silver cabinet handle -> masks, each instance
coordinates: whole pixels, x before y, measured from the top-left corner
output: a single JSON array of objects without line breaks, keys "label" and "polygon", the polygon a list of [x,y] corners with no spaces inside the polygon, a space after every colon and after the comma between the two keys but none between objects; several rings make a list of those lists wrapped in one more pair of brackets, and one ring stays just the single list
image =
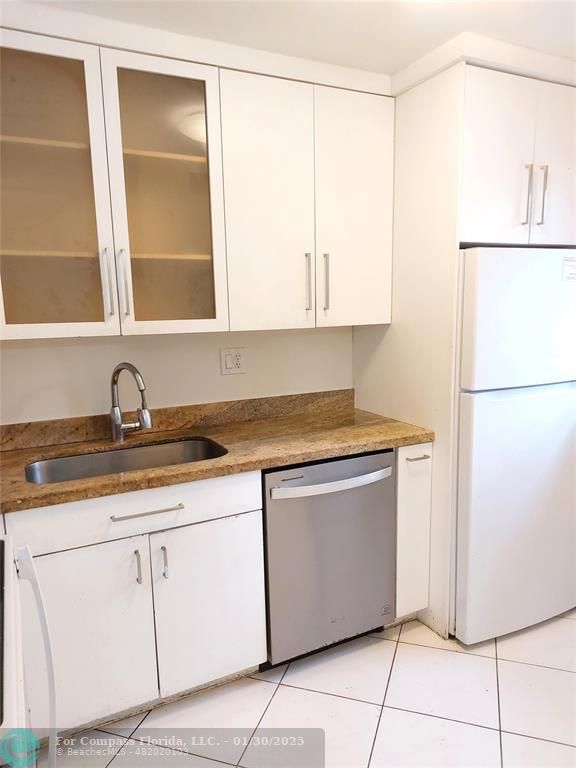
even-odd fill
[{"label": "silver cabinet handle", "polygon": [[549,166],[547,165],[543,165],[538,168],[543,171],[543,177],[542,196],[541,203],[540,216],[539,220],[535,224],[539,226],[544,224],[545,216],[545,208],[547,191]]},{"label": "silver cabinet handle", "polygon": [[103,252],[105,265],[104,266],[103,283],[104,297],[106,308],[106,312],[111,316],[115,314],[114,304],[113,279],[110,264],[109,249],[106,247]]},{"label": "silver cabinet handle", "polygon": [[329,261],[330,257],[329,253],[323,253],[324,265],[325,280],[324,289],[324,310],[329,310],[330,306],[330,288],[329,284],[330,280],[330,268]]},{"label": "silver cabinet handle", "polygon": [[427,460],[431,458],[429,454],[424,454],[424,455],[416,457],[406,457],[406,462],[417,462]]},{"label": "silver cabinet handle", "polygon": [[528,225],[530,221],[530,215],[532,203],[533,172],[533,164],[527,164],[523,167],[528,170],[528,178],[527,189],[526,202],[525,217],[523,221],[521,221],[521,225]]},{"label": "silver cabinet handle", "polygon": [[130,296],[128,279],[127,260],[127,254],[125,249],[120,249],[118,255],[121,262],[123,287],[124,293],[124,315],[129,318],[130,315]]},{"label": "silver cabinet handle", "polygon": [[163,557],[163,577],[168,580],[168,559],[167,550],[166,546],[162,545],[161,548],[162,553]]},{"label": "silver cabinet handle", "polygon": [[180,503],[174,506],[166,508],[122,516],[111,515],[109,519],[113,522],[120,522],[128,520],[175,511],[184,509],[184,503]]},{"label": "silver cabinet handle", "polygon": [[392,475],[392,467],[386,467],[370,473],[354,477],[341,480],[304,486],[284,487],[275,487],[271,488],[271,499],[284,499],[297,498],[327,494],[351,489],[375,483]]},{"label": "silver cabinet handle", "polygon": [[142,574],[142,567],[140,551],[137,548],[134,552],[136,557],[137,569],[137,577],[136,579],[137,583],[141,585],[143,583]]},{"label": "silver cabinet handle", "polygon": [[311,257],[311,253],[305,253],[306,271],[306,311],[312,310],[312,272]]}]

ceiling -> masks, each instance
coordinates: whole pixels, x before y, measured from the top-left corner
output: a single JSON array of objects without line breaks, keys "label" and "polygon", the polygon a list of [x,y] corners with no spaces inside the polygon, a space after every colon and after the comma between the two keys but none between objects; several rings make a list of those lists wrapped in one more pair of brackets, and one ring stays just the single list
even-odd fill
[{"label": "ceiling", "polygon": [[392,0],[388,2],[356,0],[337,2],[330,0],[262,0],[258,2],[239,0],[84,0],[39,0],[68,9],[157,28],[325,62],[390,74],[394,73],[424,54],[462,32],[471,32],[563,57],[576,59],[576,1],[506,0]]}]

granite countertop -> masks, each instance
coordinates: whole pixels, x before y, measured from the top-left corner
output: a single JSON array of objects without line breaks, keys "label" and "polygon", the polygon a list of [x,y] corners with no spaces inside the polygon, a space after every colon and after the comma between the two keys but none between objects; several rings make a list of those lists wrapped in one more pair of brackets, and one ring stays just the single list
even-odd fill
[{"label": "granite countertop", "polygon": [[25,478],[24,470],[28,463],[42,459],[101,451],[121,447],[107,439],[71,442],[48,446],[19,448],[0,452],[1,479],[0,484],[0,511],[4,513],[50,505],[244,472],[392,448],[431,441],[435,434],[426,429],[346,406],[338,407],[293,408],[267,418],[216,424],[199,423],[179,429],[135,433],[125,439],[124,447],[196,436],[209,437],[227,448],[228,454],[215,459],[154,469],[148,469],[51,484],[31,484]]}]

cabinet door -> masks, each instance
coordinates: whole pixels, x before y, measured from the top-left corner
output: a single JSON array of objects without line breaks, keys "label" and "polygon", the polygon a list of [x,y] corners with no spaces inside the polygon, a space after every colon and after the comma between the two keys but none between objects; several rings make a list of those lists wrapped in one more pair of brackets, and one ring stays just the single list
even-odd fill
[{"label": "cabinet door", "polygon": [[538,114],[536,126],[536,142],[534,172],[535,176],[530,242],[541,244],[576,244],[576,88],[543,82],[538,84]]},{"label": "cabinet door", "polygon": [[168,696],[258,665],[266,660],[266,647],[262,515],[260,510],[241,515],[151,535],[152,566],[161,697]]},{"label": "cabinet door", "polygon": [[529,243],[531,202],[533,181],[534,141],[538,82],[531,79],[470,66],[466,68],[460,227],[460,242],[515,244]]},{"label": "cabinet door", "polygon": [[429,553],[430,531],[432,443],[403,447],[398,450],[397,461],[397,579],[396,612],[397,618],[412,614],[428,606],[429,584]]},{"label": "cabinet door", "polygon": [[[158,694],[148,536],[146,535],[34,558],[47,612],[54,656],[57,702],[57,722],[59,730],[72,728],[157,698]],[[31,593],[26,583],[23,587],[24,653],[26,677],[30,699],[32,727],[44,729],[48,725],[47,687],[42,640]]]},{"label": "cabinet door", "polygon": [[93,46],[3,30],[0,39],[0,166],[0,270],[2,294],[0,321],[2,338],[37,338],[118,334],[119,329],[103,112],[98,49]]},{"label": "cabinet door", "polygon": [[119,51],[103,50],[101,54],[106,122],[109,151],[111,195],[123,334],[228,330],[218,79],[216,68]]},{"label": "cabinet door", "polygon": [[314,306],[314,173],[313,85],[225,70],[221,70],[222,124],[228,267],[231,330],[257,330],[313,327],[315,323]]},{"label": "cabinet door", "polygon": [[315,86],[315,144],[317,292],[316,321],[319,326],[389,323],[391,319],[391,279],[394,104],[390,98],[325,87]]}]

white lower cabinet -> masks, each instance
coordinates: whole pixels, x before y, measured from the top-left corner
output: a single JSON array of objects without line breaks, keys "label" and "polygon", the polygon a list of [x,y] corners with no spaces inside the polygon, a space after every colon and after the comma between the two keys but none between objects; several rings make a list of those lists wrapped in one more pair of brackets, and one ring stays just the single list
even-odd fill
[{"label": "white lower cabinet", "polygon": [[[54,655],[57,695],[57,725],[60,730],[80,728],[131,709],[256,667],[267,658],[261,479],[259,471],[167,488],[164,500],[156,489],[55,507],[56,517],[43,510],[28,510],[9,515],[5,524],[17,547],[31,540],[48,618]],[[432,443],[399,448],[398,452],[397,608],[399,618],[427,607],[428,599]],[[24,657],[33,728],[42,729],[48,727],[48,689],[43,644],[32,595],[26,584],[23,590]],[[121,518],[142,529],[120,539],[93,543],[95,533],[112,512],[117,520],[123,495],[128,515]],[[159,530],[156,516],[173,507],[174,493],[185,498],[183,517],[166,519],[167,527]],[[46,551],[57,540],[47,532],[53,526],[64,533],[67,519],[74,529],[74,538],[61,537],[72,549]]]},{"label": "white lower cabinet", "polygon": [[[57,701],[57,722],[59,729],[71,728],[158,698],[148,534],[38,557],[35,561],[49,622],[54,658]],[[23,613],[25,670],[31,710],[32,726],[39,729],[48,727],[48,690],[43,645],[31,591],[26,583],[23,592]]]},{"label": "white lower cabinet", "polygon": [[[60,505],[51,508],[25,510],[9,515],[5,525],[16,546],[31,545],[45,603],[54,654],[57,694],[57,728],[77,729],[145,704],[255,667],[266,660],[266,625],[260,471]],[[24,659],[33,728],[48,728],[48,685],[43,644],[31,590],[23,584]],[[104,538],[116,534],[118,539],[93,543],[97,536]]]},{"label": "white lower cabinet", "polygon": [[266,661],[266,641],[262,517],[261,510],[241,515],[153,534],[151,538],[152,570],[157,639],[160,691],[162,698],[254,666]]},{"label": "white lower cabinet", "polygon": [[432,442],[399,448],[397,454],[397,564],[396,617],[401,618],[428,607],[429,591],[429,564],[432,458]]}]

